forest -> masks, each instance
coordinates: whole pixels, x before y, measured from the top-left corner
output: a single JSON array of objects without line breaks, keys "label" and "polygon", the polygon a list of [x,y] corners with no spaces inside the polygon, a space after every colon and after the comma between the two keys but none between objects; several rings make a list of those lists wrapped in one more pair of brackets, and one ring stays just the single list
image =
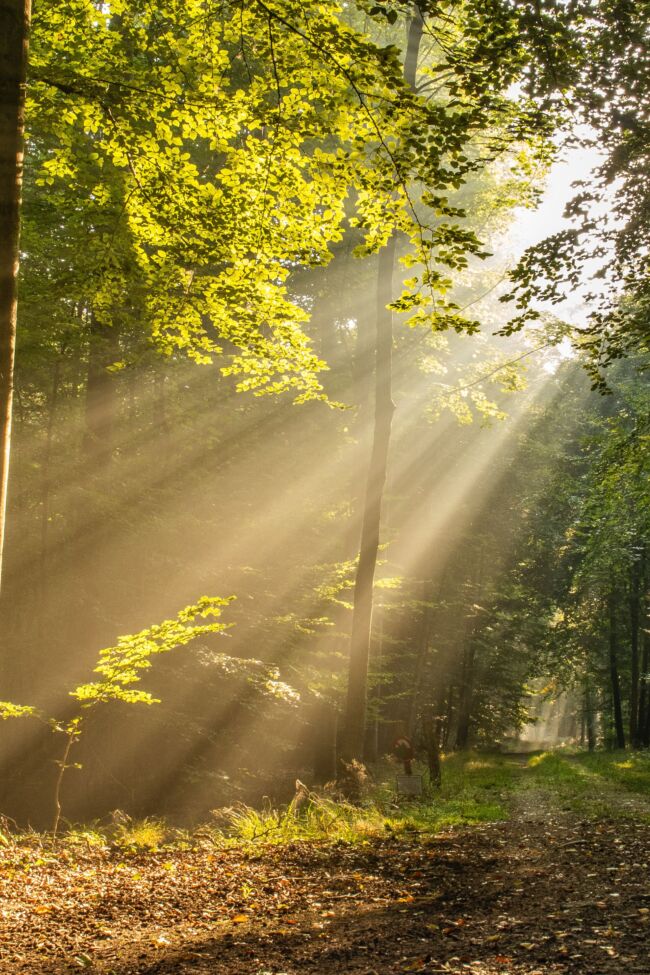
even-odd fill
[{"label": "forest", "polygon": [[650,975],[650,473],[650,2],[636,0],[38,0],[0,0],[0,973],[303,975],[307,973],[530,975]]}]

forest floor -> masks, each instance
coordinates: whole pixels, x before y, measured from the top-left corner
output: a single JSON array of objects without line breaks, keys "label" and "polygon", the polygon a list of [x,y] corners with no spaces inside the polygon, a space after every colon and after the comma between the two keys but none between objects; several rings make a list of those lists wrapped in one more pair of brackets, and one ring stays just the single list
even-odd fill
[{"label": "forest floor", "polygon": [[474,756],[453,759],[446,768],[448,782],[437,797],[372,816],[344,837],[247,841],[223,845],[204,839],[146,850],[136,845],[98,844],[82,833],[60,841],[55,851],[34,837],[6,838],[0,853],[0,972],[39,975],[85,971],[117,975],[263,975],[445,973],[491,975],[650,975],[650,761],[647,756],[547,756]]}]

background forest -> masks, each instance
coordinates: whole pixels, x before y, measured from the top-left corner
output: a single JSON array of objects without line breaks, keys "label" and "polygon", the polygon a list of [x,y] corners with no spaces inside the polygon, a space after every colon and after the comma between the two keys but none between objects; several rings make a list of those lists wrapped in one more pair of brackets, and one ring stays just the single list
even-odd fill
[{"label": "background forest", "polygon": [[[529,720],[560,698],[565,716],[557,737],[593,748],[650,747],[648,389],[647,4],[609,3],[242,3],[48,2],[36,7],[30,43],[11,466],[0,608],[2,716],[23,718],[2,723],[2,811],[19,821],[47,825],[62,759],[82,766],[64,776],[62,806],[71,821],[103,816],[111,809],[197,820],[217,806],[291,797],[296,779],[320,784],[337,777],[337,756],[376,763],[404,732],[423,748],[435,725],[444,750],[515,745]],[[592,179],[568,192],[567,220],[520,246],[515,233],[524,208],[534,209],[561,154],[595,153]],[[580,292],[580,314],[564,321],[562,301]],[[101,648],[111,648],[97,682],[89,684]],[[187,605],[198,610],[162,629]]]}]

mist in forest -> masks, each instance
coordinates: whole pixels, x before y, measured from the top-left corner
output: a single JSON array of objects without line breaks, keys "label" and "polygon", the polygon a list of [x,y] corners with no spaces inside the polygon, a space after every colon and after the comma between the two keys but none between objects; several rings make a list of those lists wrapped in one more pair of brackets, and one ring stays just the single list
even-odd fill
[{"label": "mist in forest", "polygon": [[[190,362],[179,348],[154,342],[140,327],[138,295],[120,297],[109,321],[66,293],[67,255],[51,271],[48,249],[61,233],[56,221],[41,233],[39,189],[27,180],[25,294],[21,305],[7,539],[0,610],[4,699],[37,708],[40,719],[14,723],[3,739],[4,811],[22,821],[48,822],[52,788],[62,766],[57,731],[76,711],[71,692],[91,680],[101,649],[166,620],[204,596],[228,599],[219,629],[152,661],[137,678],[159,704],[109,700],[89,713],[62,791],[67,817],[81,820],[117,808],[193,820],[232,802],[291,797],[296,779],[321,784],[332,779],[348,665],[355,579],[375,418],[376,319],[385,312],[381,256],[354,257],[363,237],[353,222],[331,245],[332,260],[290,269],[287,294],[310,318],[304,330],[321,365],[322,396],[294,403],[290,355],[279,394],[256,395],[255,377],[231,368],[241,348],[225,338],[221,353]],[[573,224],[563,215],[576,175],[587,179],[603,155],[566,153],[554,165],[517,145],[483,169],[477,167],[451,194],[460,229],[481,239],[486,252],[458,261],[449,284],[459,327],[415,327],[398,307],[393,315],[392,398],[395,404],[374,581],[365,755],[376,763],[389,752],[398,731],[421,745],[424,713],[436,715],[444,751],[511,742],[525,726],[527,740],[554,742],[560,734],[541,732],[552,716],[536,714],[531,689],[570,647],[578,699],[604,678],[603,659],[589,665],[559,604],[571,589],[572,564],[562,561],[577,517],[562,482],[582,477],[581,445],[609,419],[568,337],[588,312],[582,292],[565,287],[562,301],[537,301],[537,317],[507,335],[509,273],[530,245]],[[392,299],[404,292],[413,270],[396,263]],[[610,703],[602,693],[592,711],[607,715],[601,737],[611,736]],[[396,257],[408,257],[408,241],[397,233]],[[205,320],[206,343],[219,330]],[[60,290],[53,304],[50,277]]]},{"label": "mist in forest", "polygon": [[[145,678],[162,702],[147,709],[113,702],[95,713],[77,753],[83,769],[66,777],[66,805],[77,818],[115,807],[199,816],[207,806],[286,793],[319,749],[323,714],[330,734],[344,678],[360,511],[373,420],[370,333],[374,311],[373,271],[342,252],[327,270],[300,275],[295,285],[312,314],[311,341],[329,368],[323,379],[330,402],[294,406],[288,398],[242,396],[216,363],[198,366],[136,347],[128,334],[90,331],[83,356],[61,352],[47,370],[25,358],[17,376],[18,403],[2,628],[14,649],[3,676],[12,700],[33,702],[46,714],[67,715],[70,689],[88,679],[101,647],[174,614],[201,595],[236,596],[223,615],[230,628],[157,662]],[[462,719],[462,673],[470,639],[488,597],[516,547],[522,514],[509,514],[524,476],[516,464],[534,425],[561,396],[566,371],[556,350],[534,337],[438,336],[398,326],[394,359],[395,426],[384,505],[383,533],[373,627],[373,749],[388,752],[397,721],[412,724],[420,693],[434,694],[448,717],[450,744]],[[52,734],[46,727],[24,725],[9,736],[5,761],[14,771],[16,814],[46,808],[52,776]],[[483,301],[485,316],[499,316],[499,305],[477,268],[461,291],[464,302]],[[516,720],[505,708],[501,723]],[[572,380],[586,396],[587,382]],[[419,681],[407,685],[413,666]]]}]

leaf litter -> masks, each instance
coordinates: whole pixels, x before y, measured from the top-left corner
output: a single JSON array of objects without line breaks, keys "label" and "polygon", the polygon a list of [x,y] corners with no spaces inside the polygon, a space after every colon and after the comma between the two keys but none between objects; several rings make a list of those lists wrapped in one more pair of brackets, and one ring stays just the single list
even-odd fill
[{"label": "leaf litter", "polygon": [[23,846],[0,849],[0,972],[4,975],[57,975],[82,971],[119,975],[314,975],[320,973],[387,975],[410,972],[462,975],[647,975],[650,971],[650,825],[629,820],[593,821],[558,814],[456,830],[430,837],[388,835],[353,844],[303,842],[255,849],[194,849],[131,853],[110,849],[67,850],[62,844],[55,858]]}]

